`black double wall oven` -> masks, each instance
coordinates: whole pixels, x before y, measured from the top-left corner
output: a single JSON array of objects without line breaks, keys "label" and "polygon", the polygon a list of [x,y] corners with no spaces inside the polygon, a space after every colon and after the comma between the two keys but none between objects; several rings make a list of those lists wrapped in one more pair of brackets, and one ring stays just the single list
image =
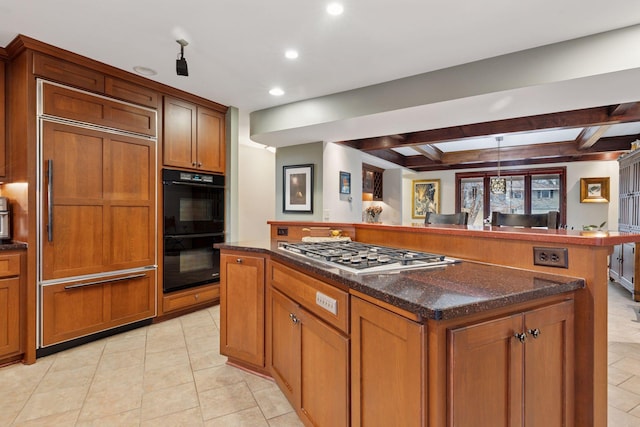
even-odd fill
[{"label": "black double wall oven", "polygon": [[164,245],[163,291],[166,293],[210,283],[218,282],[220,277],[220,257],[219,250],[213,248],[213,243],[224,242],[224,186],[225,176],[198,173],[167,169],[163,169]]}]

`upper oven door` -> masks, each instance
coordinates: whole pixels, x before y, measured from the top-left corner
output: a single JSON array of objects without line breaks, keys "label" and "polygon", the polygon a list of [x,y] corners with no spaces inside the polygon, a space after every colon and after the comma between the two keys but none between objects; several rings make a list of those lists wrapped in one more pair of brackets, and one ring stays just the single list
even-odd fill
[{"label": "upper oven door", "polygon": [[[202,179],[203,175],[183,172],[165,170],[163,175],[164,203],[164,235],[175,235],[217,233],[224,233],[224,184],[220,185],[219,177],[224,181],[223,177],[212,176],[215,180]],[[165,172],[178,172],[175,178]],[[191,177],[191,180],[179,179],[180,176],[185,177]]]}]

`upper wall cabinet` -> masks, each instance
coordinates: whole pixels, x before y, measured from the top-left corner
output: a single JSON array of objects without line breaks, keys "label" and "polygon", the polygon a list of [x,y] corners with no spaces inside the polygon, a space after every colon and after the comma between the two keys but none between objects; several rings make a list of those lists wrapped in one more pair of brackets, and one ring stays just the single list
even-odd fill
[{"label": "upper wall cabinet", "polygon": [[0,60],[0,177],[6,177],[6,153],[5,130],[5,63]]},{"label": "upper wall cabinet", "polygon": [[33,71],[34,75],[56,82],[97,93],[104,94],[114,98],[155,109],[158,107],[159,94],[154,90],[120,79],[109,76],[97,71],[60,59],[36,52],[33,56]]},{"label": "upper wall cabinet", "polygon": [[196,104],[172,97],[164,97],[164,133],[163,137],[164,151],[164,165],[217,173],[225,173],[225,118],[224,114]]}]

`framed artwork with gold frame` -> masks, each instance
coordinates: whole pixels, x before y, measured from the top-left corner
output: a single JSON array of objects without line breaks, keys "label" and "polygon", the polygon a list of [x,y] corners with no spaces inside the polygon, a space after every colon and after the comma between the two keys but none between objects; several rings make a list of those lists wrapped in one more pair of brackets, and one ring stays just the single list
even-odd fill
[{"label": "framed artwork with gold frame", "polygon": [[595,178],[580,178],[580,203],[608,203],[610,198],[609,187],[610,177],[599,177]]},{"label": "framed artwork with gold frame", "polygon": [[425,218],[428,212],[440,213],[440,179],[433,179],[431,180],[412,180],[412,218]]}]

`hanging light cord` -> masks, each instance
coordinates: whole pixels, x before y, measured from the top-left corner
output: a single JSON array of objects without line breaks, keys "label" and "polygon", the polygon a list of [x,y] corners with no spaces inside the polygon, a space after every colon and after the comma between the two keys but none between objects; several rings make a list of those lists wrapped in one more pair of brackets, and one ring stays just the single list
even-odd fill
[{"label": "hanging light cord", "polygon": [[498,178],[500,178],[501,159],[500,144],[503,138],[504,137],[498,136],[496,137],[498,152]]}]

